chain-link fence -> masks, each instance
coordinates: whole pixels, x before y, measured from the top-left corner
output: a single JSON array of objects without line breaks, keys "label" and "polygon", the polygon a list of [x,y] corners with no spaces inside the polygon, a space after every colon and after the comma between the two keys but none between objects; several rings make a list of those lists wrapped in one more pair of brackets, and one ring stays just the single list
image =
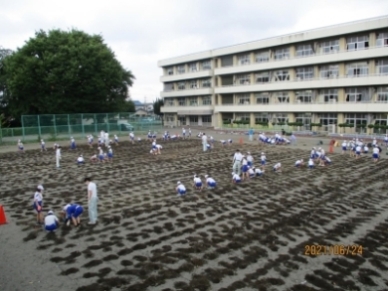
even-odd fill
[{"label": "chain-link fence", "polygon": [[37,141],[41,138],[54,141],[68,138],[71,136],[84,138],[88,134],[98,135],[102,130],[111,134],[126,135],[132,130],[137,134],[142,134],[150,130],[158,132],[162,129],[162,120],[155,117],[139,117],[134,115],[134,113],[127,113],[105,113],[63,114],[37,115],[23,115],[21,119],[22,124],[22,128],[0,128],[0,143],[12,143],[18,140],[29,141]]}]

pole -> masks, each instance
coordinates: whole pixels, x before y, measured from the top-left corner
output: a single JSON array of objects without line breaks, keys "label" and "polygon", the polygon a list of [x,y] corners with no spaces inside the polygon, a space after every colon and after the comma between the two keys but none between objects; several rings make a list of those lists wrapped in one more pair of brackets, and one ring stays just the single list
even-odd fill
[{"label": "pole", "polygon": [[84,123],[83,114],[81,114],[81,118],[82,128],[82,134],[84,135],[85,134],[84,127]]},{"label": "pole", "polygon": [[36,116],[38,117],[38,127],[39,137],[42,138],[41,133],[40,119],[40,115]]},{"label": "pole", "polygon": [[107,126],[107,132],[109,133],[110,132],[109,117],[107,112],[106,116]]},{"label": "pole", "polygon": [[94,114],[94,118],[95,128],[95,132],[98,136],[97,126],[97,123],[96,114]]},{"label": "pole", "polygon": [[57,134],[56,123],[56,117],[54,113],[53,118],[54,132],[54,136],[56,139]]},{"label": "pole", "polygon": [[24,140],[25,133],[24,122],[24,116],[22,116],[22,121],[21,119],[22,123],[22,140]]},{"label": "pole", "polygon": [[70,119],[69,114],[68,113],[67,115],[68,129],[68,133],[70,137],[71,134]]}]

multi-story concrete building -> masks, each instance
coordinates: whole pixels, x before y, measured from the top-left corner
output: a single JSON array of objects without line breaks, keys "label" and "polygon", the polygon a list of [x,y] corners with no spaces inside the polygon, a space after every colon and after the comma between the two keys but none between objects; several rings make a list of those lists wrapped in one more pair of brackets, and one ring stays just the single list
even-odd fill
[{"label": "multi-story concrete building", "polygon": [[385,134],[388,117],[388,16],[387,16],[281,36],[159,61],[158,65],[164,69],[161,79],[165,89],[160,93],[164,100],[163,112],[167,124],[179,126],[188,125],[199,125],[220,127],[230,121],[241,122],[253,126],[268,122],[270,127],[277,124],[296,123],[303,124],[302,128],[309,129],[311,124],[321,124],[320,130],[339,132],[345,125],[346,131],[369,132],[377,130],[370,125],[380,125]]}]

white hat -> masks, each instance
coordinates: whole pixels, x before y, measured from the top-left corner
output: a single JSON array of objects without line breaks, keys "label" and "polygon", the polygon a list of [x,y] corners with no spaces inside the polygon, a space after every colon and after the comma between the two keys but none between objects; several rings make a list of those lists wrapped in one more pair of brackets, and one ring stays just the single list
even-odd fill
[{"label": "white hat", "polygon": [[250,154],[249,150],[247,153],[248,154]]},{"label": "white hat", "polygon": [[69,206],[70,208],[71,204],[68,204],[62,208],[64,209],[62,210],[66,211],[68,208]]},{"label": "white hat", "polygon": [[232,172],[232,176],[233,175],[236,173]]},{"label": "white hat", "polygon": [[179,182],[178,180],[177,185],[181,184],[180,180]]},{"label": "white hat", "polygon": [[264,152],[262,152],[261,155],[264,155]]},{"label": "white hat", "polygon": [[47,212],[49,213],[47,214],[53,214],[53,211],[51,210]]},{"label": "white hat", "polygon": [[37,188],[37,189],[44,190],[43,186],[42,185],[38,185]]}]

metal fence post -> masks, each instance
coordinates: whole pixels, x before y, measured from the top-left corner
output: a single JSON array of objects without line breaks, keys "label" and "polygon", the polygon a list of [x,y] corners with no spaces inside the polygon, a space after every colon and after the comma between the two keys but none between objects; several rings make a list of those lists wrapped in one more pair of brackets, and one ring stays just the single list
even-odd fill
[{"label": "metal fence post", "polygon": [[109,117],[108,112],[106,115],[107,129],[108,134],[110,132]]},{"label": "metal fence post", "polygon": [[84,135],[85,134],[84,127],[84,123],[83,114],[81,114],[81,118],[82,128],[82,134]]},{"label": "metal fence post", "polygon": [[56,117],[54,113],[53,117],[54,123],[53,121],[54,129],[54,135],[56,138],[57,134],[56,121]]},{"label": "metal fence post", "polygon": [[70,136],[71,134],[70,119],[70,118],[69,114],[67,114],[68,128],[68,132]]},{"label": "metal fence post", "polygon": [[97,126],[97,123],[96,114],[94,114],[94,118],[95,128],[95,132],[98,136]]},{"label": "metal fence post", "polygon": [[41,139],[41,132],[40,119],[40,115],[37,116],[38,122],[38,130],[39,136]]},{"label": "metal fence post", "polygon": [[25,133],[24,122],[24,118],[22,115],[22,140],[24,140]]}]

